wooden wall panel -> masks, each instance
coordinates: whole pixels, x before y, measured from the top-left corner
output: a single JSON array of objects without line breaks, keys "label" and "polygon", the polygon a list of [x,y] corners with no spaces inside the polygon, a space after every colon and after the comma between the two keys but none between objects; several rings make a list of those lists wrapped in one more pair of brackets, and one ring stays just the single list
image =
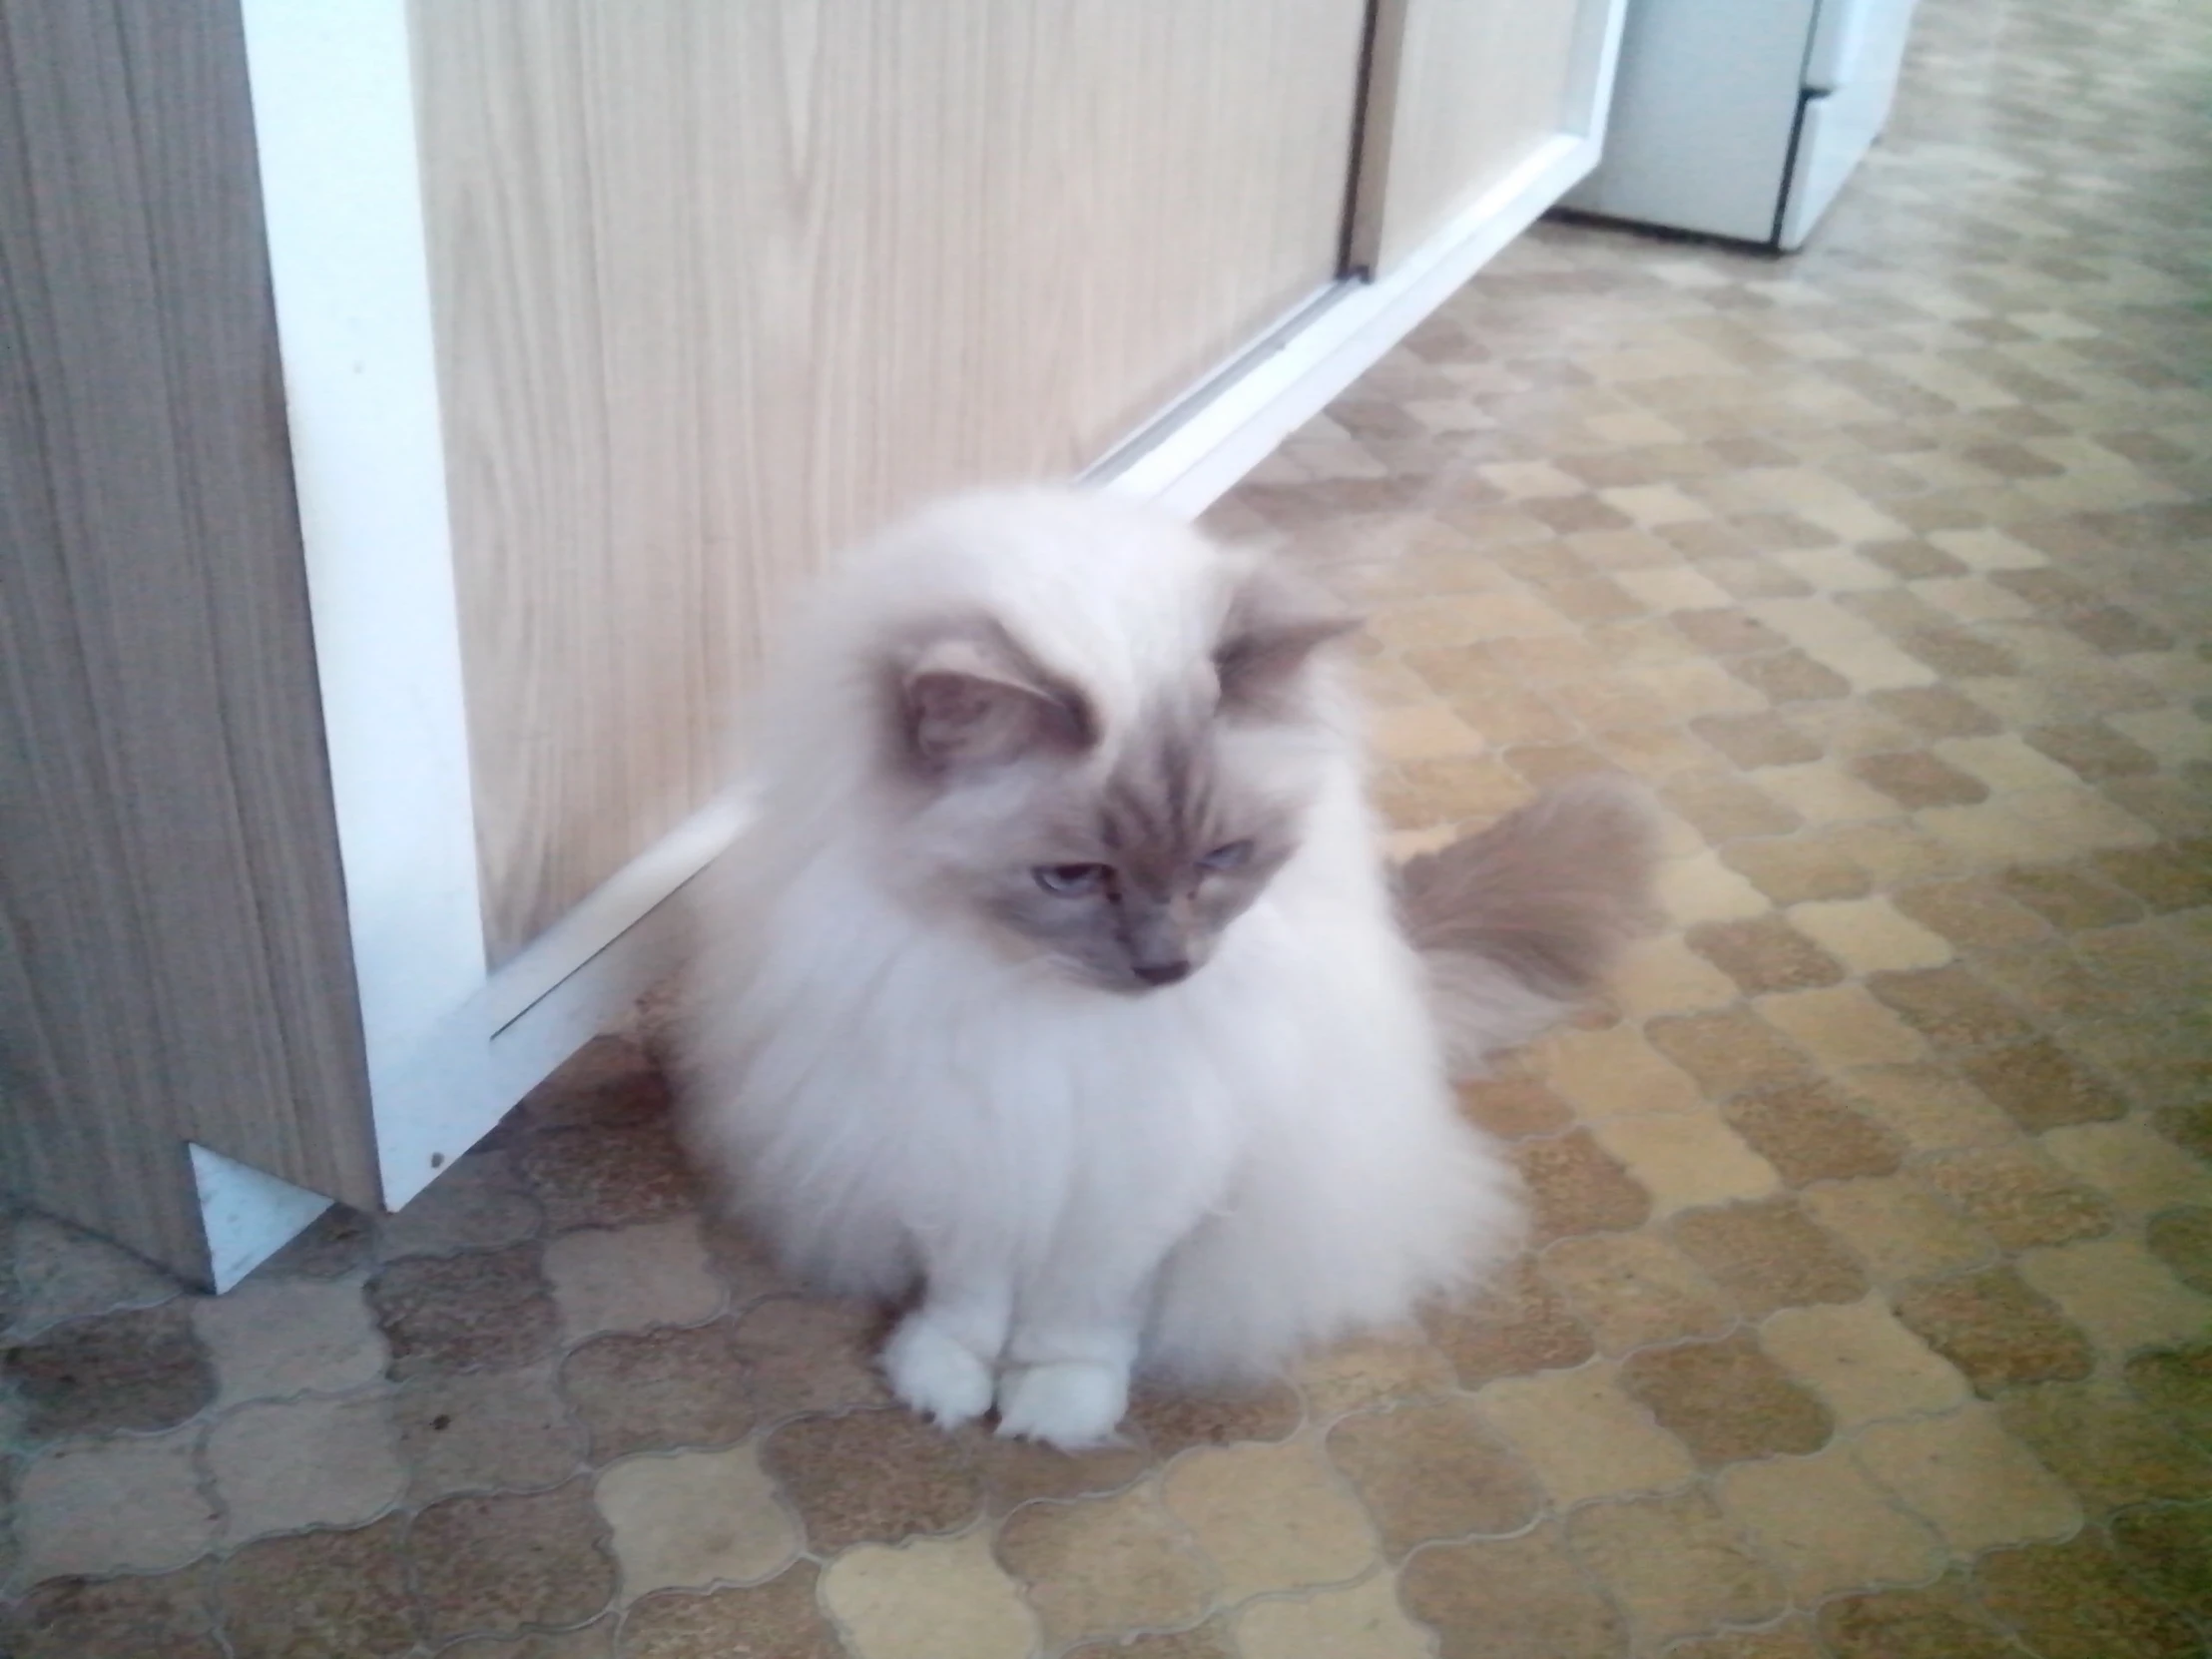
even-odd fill
[{"label": "wooden wall panel", "polygon": [[411,15],[490,947],[502,960],[707,798],[721,782],[716,733],[759,651],[762,617],[822,554],[926,493],[983,481],[1065,472],[1087,462],[1335,276],[1365,0],[416,0]]},{"label": "wooden wall panel", "polygon": [[377,1186],[268,279],[239,15],[231,3],[149,6],[130,0],[0,0],[0,1182],[34,1202],[195,1276],[205,1267],[186,1149],[188,1138],[314,1191],[374,1206]]},{"label": "wooden wall panel", "polygon": [[1353,235],[1354,262],[1386,271],[1566,126],[1583,10],[1605,0],[1380,0],[1376,32],[1375,68]]}]

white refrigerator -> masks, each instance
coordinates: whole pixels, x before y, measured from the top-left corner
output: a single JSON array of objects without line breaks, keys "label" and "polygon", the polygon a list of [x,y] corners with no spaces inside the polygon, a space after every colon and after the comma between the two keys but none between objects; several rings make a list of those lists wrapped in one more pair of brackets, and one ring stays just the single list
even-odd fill
[{"label": "white refrigerator", "polygon": [[1560,205],[1597,217],[1710,236],[1786,252],[1801,248],[1889,120],[1916,0],[1630,0],[1603,161]]}]

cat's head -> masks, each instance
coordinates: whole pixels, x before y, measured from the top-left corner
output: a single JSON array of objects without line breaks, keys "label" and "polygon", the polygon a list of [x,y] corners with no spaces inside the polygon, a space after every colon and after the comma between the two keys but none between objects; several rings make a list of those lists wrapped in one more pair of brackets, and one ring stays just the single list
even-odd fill
[{"label": "cat's head", "polygon": [[1112,991],[1138,995],[1183,981],[1205,966],[1226,931],[1297,852],[1307,806],[1344,750],[1318,694],[1316,656],[1357,623],[1265,568],[1238,586],[1203,661],[1114,722],[1092,691],[1042,664],[1000,625],[980,617],[936,625],[889,652],[882,697],[885,763],[913,814],[902,847],[904,867],[934,901],[956,905],[1016,956],[1042,958],[1073,978]]}]

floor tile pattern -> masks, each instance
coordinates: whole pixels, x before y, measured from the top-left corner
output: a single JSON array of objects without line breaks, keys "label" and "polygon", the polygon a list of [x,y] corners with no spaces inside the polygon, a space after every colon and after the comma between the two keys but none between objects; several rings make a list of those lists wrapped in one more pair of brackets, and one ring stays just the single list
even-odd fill
[{"label": "floor tile pattern", "polygon": [[1810,251],[1788,262],[1556,222],[1532,232],[1219,508],[1224,529],[1291,537],[1373,615],[1361,668],[1376,705],[1382,793],[1402,846],[1426,845],[1568,774],[1613,767],[1648,780],[1665,810],[1667,928],[1636,947],[1611,1001],[1464,1091],[1465,1110],[1507,1144],[1533,1196],[1530,1247],[1481,1302],[1323,1356],[1254,1395],[1142,1398],[1126,1445],[1080,1457],[926,1429],[891,1406],[868,1360],[876,1313],[801,1297],[700,1205],[668,1135],[664,1088],[634,1044],[600,1041],[398,1218],[329,1217],[229,1299],[192,1298],[124,1256],[32,1214],[1,1219],[0,1649],[31,1659],[160,1653],[173,1659],[676,1659],[740,1653],[790,1659],[2183,1659],[2212,1641],[2212,153],[2202,112],[2212,15],[2187,0],[1929,0],[1896,127]]}]

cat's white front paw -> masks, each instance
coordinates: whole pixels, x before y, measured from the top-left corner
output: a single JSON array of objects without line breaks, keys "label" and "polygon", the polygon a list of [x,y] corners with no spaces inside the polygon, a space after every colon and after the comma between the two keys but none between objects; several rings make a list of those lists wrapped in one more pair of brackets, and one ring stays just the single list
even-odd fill
[{"label": "cat's white front paw", "polygon": [[990,1406],[994,1392],[991,1368],[918,1311],[906,1317],[886,1345],[880,1361],[894,1394],[909,1408],[948,1429],[974,1419]]},{"label": "cat's white front paw", "polygon": [[1127,1407],[1128,1378],[1124,1368],[1090,1362],[1055,1362],[1008,1371],[998,1390],[999,1436],[1034,1438],[1071,1452],[1109,1442]]}]

